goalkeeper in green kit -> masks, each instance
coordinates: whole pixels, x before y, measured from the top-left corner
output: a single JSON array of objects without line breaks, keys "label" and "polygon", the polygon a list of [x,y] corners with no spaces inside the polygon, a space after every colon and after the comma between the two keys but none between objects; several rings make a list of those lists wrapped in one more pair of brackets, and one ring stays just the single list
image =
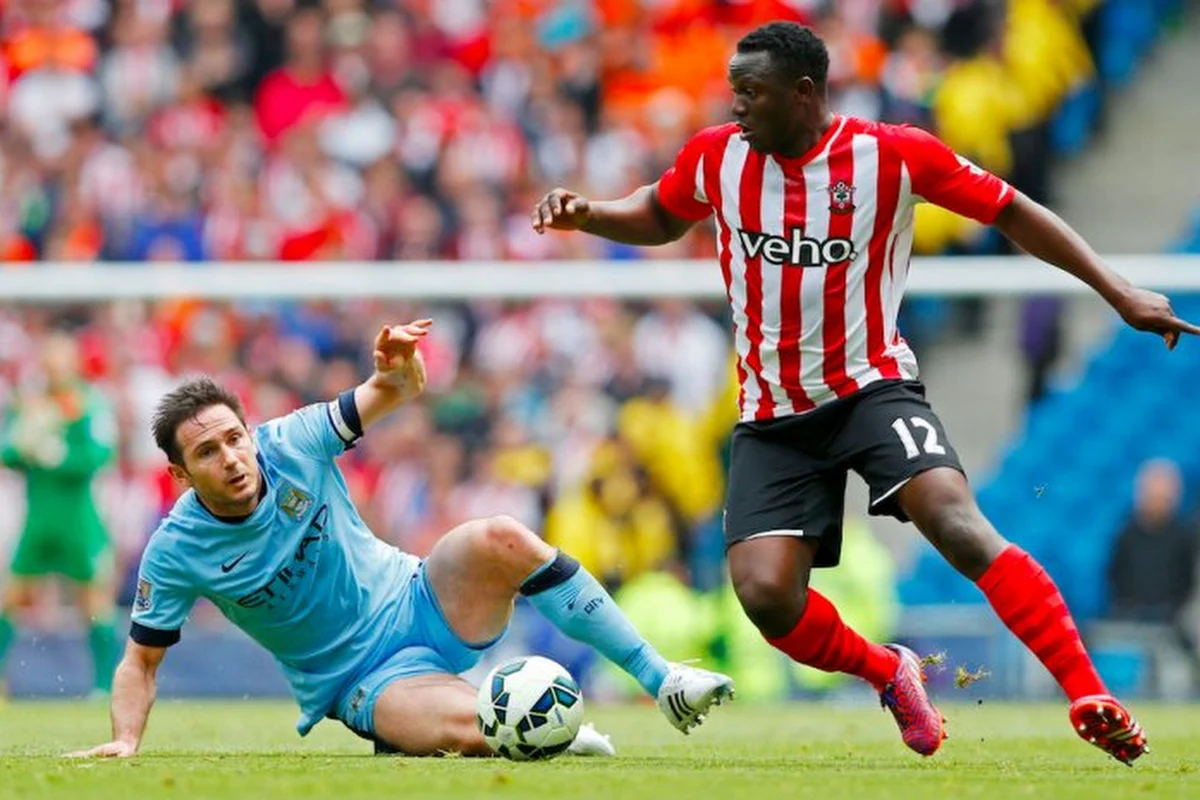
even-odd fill
[{"label": "goalkeeper in green kit", "polygon": [[25,477],[28,515],[14,551],[0,615],[0,679],[7,650],[14,639],[18,611],[33,605],[38,584],[56,574],[73,583],[75,601],[88,626],[88,640],[94,663],[96,692],[109,692],[118,649],[114,628],[114,583],[112,549],[107,531],[96,506],[92,492],[94,478],[112,459],[117,441],[113,410],[101,393],[81,380],[78,351],[72,338],[62,333],[50,333],[44,343],[41,360],[43,385],[36,391],[19,392],[0,420],[0,462]]}]

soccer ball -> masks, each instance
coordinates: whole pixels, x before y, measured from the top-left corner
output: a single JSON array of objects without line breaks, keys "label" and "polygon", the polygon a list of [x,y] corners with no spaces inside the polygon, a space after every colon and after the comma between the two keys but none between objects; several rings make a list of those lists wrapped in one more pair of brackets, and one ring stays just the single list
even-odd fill
[{"label": "soccer ball", "polygon": [[565,668],[549,659],[537,655],[507,660],[490,671],[480,686],[477,697],[477,720],[486,743],[503,757],[516,761],[550,759],[564,752],[574,740],[579,730],[583,715],[583,701],[579,686]]}]

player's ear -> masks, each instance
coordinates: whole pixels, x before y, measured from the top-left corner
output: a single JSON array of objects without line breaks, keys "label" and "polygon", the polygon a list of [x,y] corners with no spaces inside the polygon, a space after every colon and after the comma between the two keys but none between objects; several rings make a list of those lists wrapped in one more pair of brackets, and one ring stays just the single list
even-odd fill
[{"label": "player's ear", "polygon": [[186,487],[191,488],[193,484],[190,475],[186,469],[182,466],[171,463],[168,466],[168,471],[172,478],[179,484]]}]

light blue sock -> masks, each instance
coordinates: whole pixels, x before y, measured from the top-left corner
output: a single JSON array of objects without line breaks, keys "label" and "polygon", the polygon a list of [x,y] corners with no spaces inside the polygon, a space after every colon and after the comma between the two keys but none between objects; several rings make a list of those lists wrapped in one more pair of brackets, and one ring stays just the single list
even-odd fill
[{"label": "light blue sock", "polygon": [[558,552],[555,557],[537,570],[522,583],[521,591],[541,614],[566,635],[591,646],[631,675],[652,697],[656,697],[669,669],[669,664],[639,633],[599,582],[569,556]]}]

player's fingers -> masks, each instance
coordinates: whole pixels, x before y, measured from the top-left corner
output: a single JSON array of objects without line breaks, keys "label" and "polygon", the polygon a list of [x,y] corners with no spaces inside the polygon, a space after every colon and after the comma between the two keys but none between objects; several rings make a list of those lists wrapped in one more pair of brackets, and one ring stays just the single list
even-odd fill
[{"label": "player's fingers", "polygon": [[105,758],[130,758],[136,753],[127,746],[120,744],[114,744],[109,746],[104,747],[98,755]]},{"label": "player's fingers", "polygon": [[384,347],[389,339],[389,326],[383,325],[376,337],[374,344],[374,349],[377,351]]},{"label": "player's fingers", "polygon": [[1173,331],[1162,334],[1168,350],[1174,350],[1177,345],[1179,337],[1179,333],[1176,331]]},{"label": "player's fingers", "polygon": [[533,211],[531,217],[534,230],[539,233],[544,233],[546,221],[543,211],[544,201],[539,201]]},{"label": "player's fingers", "polygon": [[100,757],[107,757],[113,755],[112,746],[106,744],[83,750],[74,751],[64,754],[64,758],[71,758],[82,759]]},{"label": "player's fingers", "polygon": [[406,330],[417,335],[423,335],[429,332],[433,323],[432,319],[424,318],[408,323],[404,326]]},{"label": "player's fingers", "polygon": [[407,325],[402,326],[396,326],[391,329],[390,337],[390,341],[405,344],[414,342],[426,333],[426,330],[419,328],[411,328]]},{"label": "player's fingers", "polygon": [[1172,316],[1170,322],[1175,331],[1195,335],[1200,335],[1200,327],[1180,318]]},{"label": "player's fingers", "polygon": [[550,194],[549,199],[549,207],[551,215],[551,219],[560,215],[563,213],[563,198],[561,193],[556,191]]}]

